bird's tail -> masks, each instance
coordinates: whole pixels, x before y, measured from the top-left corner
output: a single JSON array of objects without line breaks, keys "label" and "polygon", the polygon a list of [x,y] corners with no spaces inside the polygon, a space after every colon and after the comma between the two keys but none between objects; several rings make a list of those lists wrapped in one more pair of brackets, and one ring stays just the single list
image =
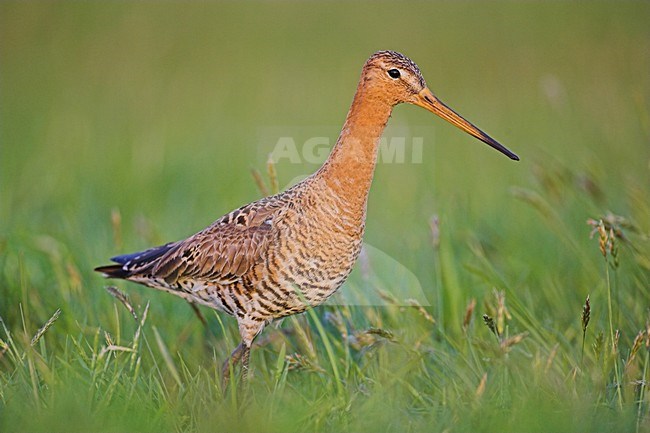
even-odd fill
[{"label": "bird's tail", "polygon": [[130,271],[123,269],[123,265],[111,265],[101,266],[94,269],[97,273],[98,272],[102,273],[105,277],[110,278],[114,278],[125,279],[132,274]]},{"label": "bird's tail", "polygon": [[94,270],[101,273],[108,278],[115,278],[126,279],[143,271],[149,268],[155,264],[157,260],[171,250],[175,246],[179,244],[175,242],[170,243],[143,251],[114,257],[109,259],[117,264],[102,266],[95,268]]}]

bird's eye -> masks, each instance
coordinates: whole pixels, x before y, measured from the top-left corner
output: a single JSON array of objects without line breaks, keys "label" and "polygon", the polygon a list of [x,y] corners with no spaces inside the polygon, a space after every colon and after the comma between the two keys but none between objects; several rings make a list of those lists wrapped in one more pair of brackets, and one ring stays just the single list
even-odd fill
[{"label": "bird's eye", "polygon": [[400,71],[397,69],[391,69],[387,71],[389,76],[394,79],[396,79],[400,78]]}]

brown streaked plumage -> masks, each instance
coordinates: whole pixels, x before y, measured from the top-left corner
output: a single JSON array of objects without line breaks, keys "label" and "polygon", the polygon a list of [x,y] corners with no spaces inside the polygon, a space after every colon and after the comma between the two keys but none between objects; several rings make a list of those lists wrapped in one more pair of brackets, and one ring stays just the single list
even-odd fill
[{"label": "brown streaked plumage", "polygon": [[175,294],[188,300],[226,312],[237,319],[242,341],[223,366],[224,379],[228,377],[230,366],[241,360],[244,378],[247,372],[250,349],[254,339],[268,323],[276,319],[305,311],[309,307],[321,304],[341,286],[349,274],[360,252],[365,223],[367,198],[375,167],[379,140],[394,106],[405,102],[420,106],[436,114],[515,160],[517,156],[447,107],[430,92],[416,64],[401,54],[391,51],[381,51],[372,55],[364,65],[356,93],[341,133],[328,159],[317,172],[288,190],[244,206],[224,216],[205,229],[185,240],[171,243],[142,252],[112,258],[117,264],[95,268],[108,277],[125,279]]}]

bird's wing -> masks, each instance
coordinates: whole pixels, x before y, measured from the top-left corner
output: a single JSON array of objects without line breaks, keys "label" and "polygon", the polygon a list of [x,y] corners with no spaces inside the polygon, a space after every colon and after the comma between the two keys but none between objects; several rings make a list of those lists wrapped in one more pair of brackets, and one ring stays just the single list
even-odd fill
[{"label": "bird's wing", "polygon": [[273,227],[281,217],[286,203],[276,196],[247,205],[224,216],[205,229],[185,240],[166,245],[164,254],[146,262],[128,262],[123,266],[129,270],[131,275],[145,275],[163,280],[171,285],[180,280],[199,279],[225,283],[234,281],[242,276],[261,260],[273,236]]}]

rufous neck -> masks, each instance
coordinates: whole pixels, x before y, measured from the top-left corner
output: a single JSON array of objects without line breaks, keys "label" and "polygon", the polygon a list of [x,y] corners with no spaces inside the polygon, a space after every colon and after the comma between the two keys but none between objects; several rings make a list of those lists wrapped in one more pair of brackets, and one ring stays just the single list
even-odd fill
[{"label": "rufous neck", "polygon": [[378,148],[381,136],[392,111],[392,107],[380,90],[374,87],[371,82],[362,79],[359,85],[340,135],[326,162],[317,173],[339,197],[345,198],[351,206],[357,204],[365,207],[367,197],[376,164]]}]

